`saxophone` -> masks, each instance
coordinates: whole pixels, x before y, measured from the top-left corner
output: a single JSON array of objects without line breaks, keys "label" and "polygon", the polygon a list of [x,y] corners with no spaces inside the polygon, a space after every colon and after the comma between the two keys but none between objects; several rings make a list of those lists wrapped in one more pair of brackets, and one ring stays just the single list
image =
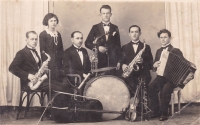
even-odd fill
[{"label": "saxophone", "polygon": [[[140,58],[141,58],[142,55],[146,47],[146,44],[144,43],[143,42],[144,46],[142,50],[140,50],[140,51],[131,62],[130,64],[129,62],[129,64],[125,69],[123,72],[122,77],[126,78],[131,74],[133,70],[138,71],[139,70],[139,66],[135,63],[137,63],[136,60]],[[134,68],[135,65],[136,68]]]},{"label": "saxophone", "polygon": [[28,87],[29,86],[31,90],[35,90],[40,86],[42,82],[48,78],[47,74],[45,72],[44,74],[46,67],[47,65],[48,67],[48,64],[51,59],[51,58],[47,53],[43,52],[47,57],[47,60],[43,62],[41,67],[35,75],[33,79],[28,83]]}]

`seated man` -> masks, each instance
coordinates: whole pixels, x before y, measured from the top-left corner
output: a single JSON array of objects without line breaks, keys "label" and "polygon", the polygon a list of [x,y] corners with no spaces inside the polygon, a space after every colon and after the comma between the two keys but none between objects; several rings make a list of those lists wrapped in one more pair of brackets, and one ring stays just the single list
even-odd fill
[{"label": "seated man", "polygon": [[87,51],[85,48],[81,47],[83,42],[83,34],[79,31],[74,31],[71,35],[71,40],[73,45],[67,49],[65,50],[63,60],[64,60],[63,64],[64,66],[64,70],[66,74],[78,74],[83,78],[85,78],[87,74],[91,69],[91,65]]},{"label": "seated man", "polygon": [[[159,120],[162,121],[166,120],[168,119],[167,114],[168,116],[168,109],[171,98],[171,95],[175,87],[175,85],[165,78],[165,77],[157,75],[157,76],[153,81],[153,82],[149,84],[149,89],[150,107],[153,112],[153,113],[151,117],[153,118],[158,117],[160,116]],[[170,42],[171,38],[171,32],[166,29],[164,29],[159,32],[158,31],[158,36],[160,39],[160,40],[162,47],[157,50],[154,63],[153,66],[156,71],[159,66],[160,66],[161,62],[159,61],[163,50],[171,51],[171,52],[176,54],[181,57],[183,57],[183,56],[182,52],[178,49],[173,47]],[[158,93],[160,92],[161,100],[161,107],[159,107]]]},{"label": "seated man", "polygon": [[[41,60],[35,48],[37,46],[38,40],[38,36],[36,32],[34,31],[30,31],[26,33],[26,37],[27,45],[22,50],[18,51],[14,59],[10,65],[9,67],[9,71],[20,78],[22,88],[28,88],[32,89],[32,86],[29,86],[30,81],[33,81],[38,79],[35,76],[35,75],[38,71],[39,70],[44,70],[44,68],[48,68],[46,67],[42,67],[43,69],[40,69],[41,65]],[[67,91],[67,84],[65,83],[61,83],[57,81],[51,81],[51,86],[52,90],[61,91]],[[42,90],[48,91],[49,89],[49,85],[48,80],[47,80],[43,82],[38,86],[39,88],[37,89],[44,89]],[[35,87],[34,89],[36,89]]]}]

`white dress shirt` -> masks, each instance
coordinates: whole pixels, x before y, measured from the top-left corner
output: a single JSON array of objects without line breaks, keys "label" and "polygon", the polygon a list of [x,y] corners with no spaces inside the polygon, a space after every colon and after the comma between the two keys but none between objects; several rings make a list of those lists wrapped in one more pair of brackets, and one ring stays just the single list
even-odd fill
[{"label": "white dress shirt", "polygon": [[[109,32],[110,26],[103,26],[105,34]],[[102,23],[107,24],[111,23],[109,22],[105,23],[105,22],[102,21]],[[106,42],[108,39],[108,33],[106,36]]]},{"label": "white dress shirt", "polygon": [[[138,48],[138,44],[133,44],[133,47],[135,54]],[[133,43],[138,43],[140,41],[138,40],[139,41],[134,41],[132,40]]]},{"label": "white dress shirt", "polygon": [[[31,50],[30,50],[37,64],[38,62],[39,64],[39,59],[35,53],[36,52],[34,52]],[[36,49],[31,47],[30,47],[28,44],[27,47],[31,49]]]},{"label": "white dress shirt", "polygon": [[[82,66],[83,64],[83,52],[81,51],[76,50],[78,53],[81,60]],[[82,48],[80,46],[80,48],[75,45],[74,46],[75,48],[80,49]]]}]

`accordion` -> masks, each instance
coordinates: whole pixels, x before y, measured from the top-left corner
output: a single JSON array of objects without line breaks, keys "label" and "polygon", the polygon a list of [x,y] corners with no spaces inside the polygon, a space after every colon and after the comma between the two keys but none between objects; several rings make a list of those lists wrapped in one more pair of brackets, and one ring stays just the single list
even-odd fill
[{"label": "accordion", "polygon": [[183,88],[189,81],[193,79],[196,68],[195,64],[194,64],[190,62],[184,58],[179,56],[174,53],[170,52],[166,50],[163,50],[161,54],[160,61],[161,61],[160,65],[157,69],[157,75],[165,77],[167,79],[173,84],[177,87]]}]

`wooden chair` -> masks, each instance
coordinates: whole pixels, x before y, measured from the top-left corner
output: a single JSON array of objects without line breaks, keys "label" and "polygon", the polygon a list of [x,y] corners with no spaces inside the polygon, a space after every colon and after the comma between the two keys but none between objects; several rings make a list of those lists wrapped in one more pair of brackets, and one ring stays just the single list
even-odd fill
[{"label": "wooden chair", "polygon": [[179,91],[177,92],[178,102],[178,114],[180,114],[180,109],[181,105],[180,104],[181,92],[181,88],[178,87],[174,89],[172,94],[171,95],[171,113],[173,116],[174,112],[174,101],[175,93],[174,95],[175,91]]},{"label": "wooden chair", "polygon": [[[29,110],[30,105],[32,100],[35,95],[37,95],[38,96],[41,107],[41,113],[43,113],[43,108],[42,108],[44,105],[43,106],[44,102],[44,98],[47,94],[49,97],[48,101],[49,99],[50,101],[51,95],[51,79],[49,79],[49,96],[47,91],[46,93],[45,91],[40,89],[32,90],[27,86],[22,86],[21,84],[20,91],[21,89],[20,94],[19,106],[18,109],[16,119],[17,121],[19,118],[19,116],[21,112],[23,103],[24,103],[25,99],[27,100],[26,103],[25,111],[24,116],[25,118],[27,115],[27,113]],[[51,71],[48,69],[47,71],[49,75],[49,78],[51,78]],[[43,116],[42,119],[40,120],[43,120]],[[25,96],[23,95],[26,94]]]}]

